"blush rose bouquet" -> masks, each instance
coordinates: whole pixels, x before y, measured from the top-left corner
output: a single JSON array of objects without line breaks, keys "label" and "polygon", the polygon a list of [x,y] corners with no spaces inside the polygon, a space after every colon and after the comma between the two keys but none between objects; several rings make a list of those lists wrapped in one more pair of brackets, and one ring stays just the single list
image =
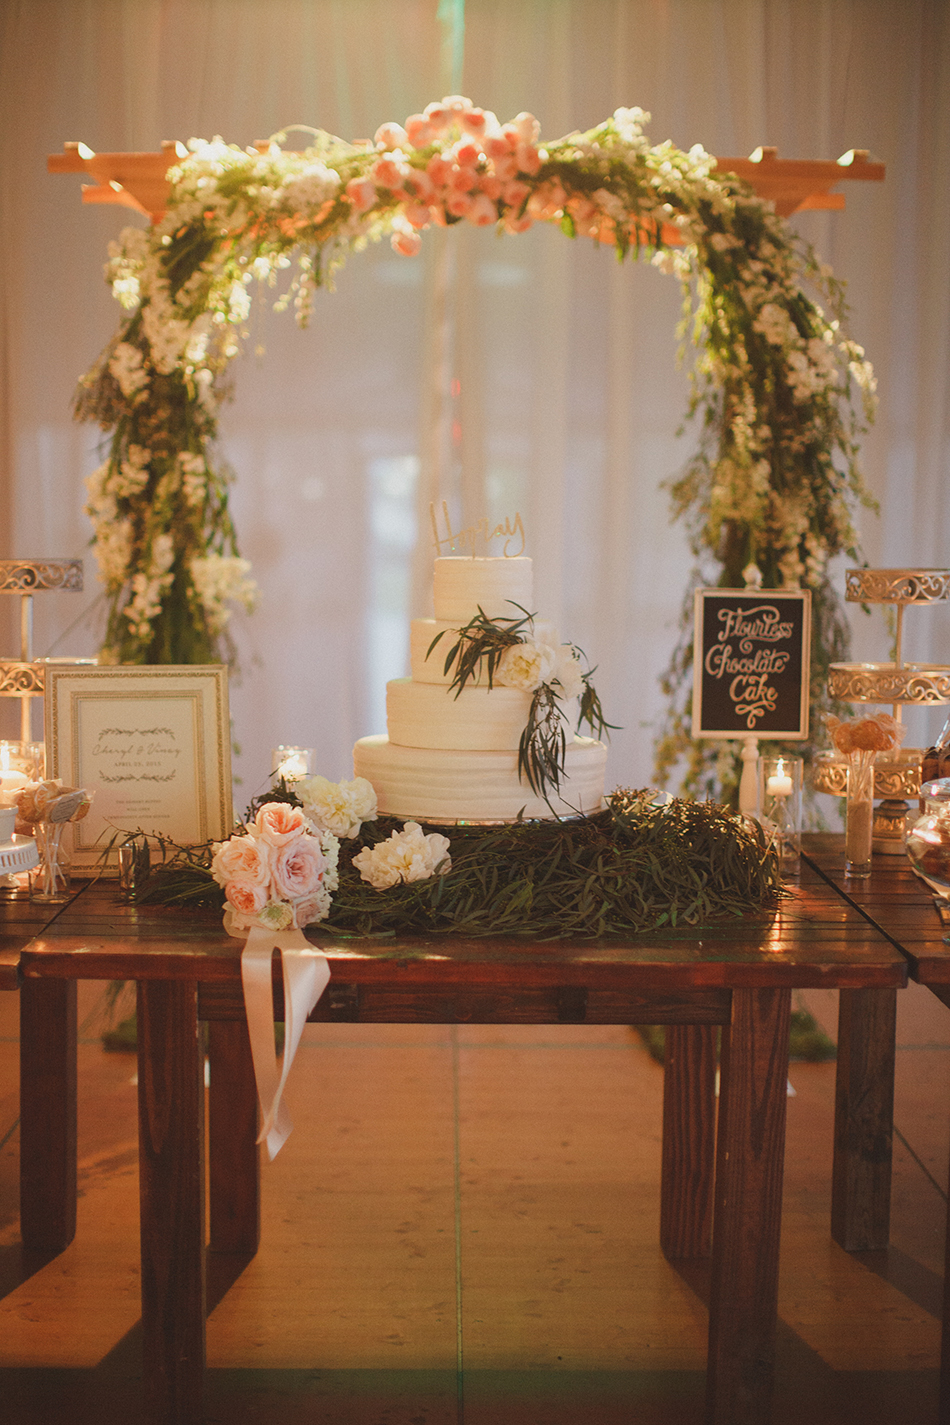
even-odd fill
[{"label": "blush rose bouquet", "polygon": [[300,928],[326,918],[338,883],[339,840],[329,830],[312,833],[302,807],[271,801],[261,806],[251,822],[227,841],[215,844],[210,875],[224,890],[227,903],[224,920],[227,932],[238,937],[256,926],[276,931]]}]

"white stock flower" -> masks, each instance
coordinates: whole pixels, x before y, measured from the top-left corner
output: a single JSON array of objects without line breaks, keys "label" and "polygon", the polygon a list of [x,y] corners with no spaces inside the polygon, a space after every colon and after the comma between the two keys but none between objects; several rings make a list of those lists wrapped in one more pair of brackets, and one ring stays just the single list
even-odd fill
[{"label": "white stock flower", "polygon": [[189,567],[197,596],[214,632],[221,632],[230,618],[231,611],[227,606],[228,601],[239,603],[248,611],[252,611],[258,590],[255,582],[250,576],[251,563],[243,558],[212,553],[207,555],[193,558]]},{"label": "white stock flower", "polygon": [[109,362],[109,370],[118,383],[123,395],[127,398],[132,397],[148,386],[149,381],[148,374],[144,368],[142,352],[136,347],[127,342],[120,342],[116,347]]},{"label": "white stock flower", "polygon": [[335,837],[350,838],[356,837],[363,822],[377,819],[377,799],[375,789],[367,779],[358,777],[350,781],[331,782],[325,777],[318,775],[297,781],[294,789],[311,824],[319,830],[333,833]]},{"label": "white stock flower", "polygon": [[541,684],[549,681],[554,669],[557,655],[554,649],[546,643],[528,641],[507,647],[499,660],[493,681],[502,686],[533,693]]},{"label": "white stock flower", "polygon": [[437,833],[424,834],[418,822],[405,822],[403,832],[392,832],[389,838],[372,848],[366,848],[353,858],[352,864],[359,870],[361,878],[378,890],[388,889],[398,884],[428,879],[439,869],[445,875],[451,868],[448,838]]},{"label": "white stock flower", "polygon": [[310,164],[287,180],[277,191],[276,201],[280,206],[297,212],[321,207],[327,200],[335,197],[341,183],[340,176],[321,162]]},{"label": "white stock flower", "polygon": [[110,590],[120,588],[127,575],[133,542],[131,522],[127,519],[119,520],[105,520],[96,530],[94,549],[100,580]]},{"label": "white stock flower", "polygon": [[780,347],[785,345],[797,335],[795,329],[786,309],[773,302],[765,302],[753,323],[753,329],[762,334],[770,344]]}]

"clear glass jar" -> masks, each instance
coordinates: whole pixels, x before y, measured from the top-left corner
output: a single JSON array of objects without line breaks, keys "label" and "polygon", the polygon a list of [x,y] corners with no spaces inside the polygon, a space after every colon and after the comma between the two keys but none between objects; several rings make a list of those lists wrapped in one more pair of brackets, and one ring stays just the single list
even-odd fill
[{"label": "clear glass jar", "polygon": [[921,788],[922,815],[905,834],[905,846],[907,854],[915,870],[936,890],[950,898],[950,776],[926,782]]}]

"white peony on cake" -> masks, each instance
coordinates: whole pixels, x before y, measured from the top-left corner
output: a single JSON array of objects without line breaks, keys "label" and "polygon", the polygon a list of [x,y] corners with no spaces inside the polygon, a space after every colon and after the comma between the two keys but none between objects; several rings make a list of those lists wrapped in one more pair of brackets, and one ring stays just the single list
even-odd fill
[{"label": "white peony on cake", "polygon": [[[599,741],[574,734],[582,681],[574,649],[559,643],[554,626],[536,621],[521,630],[528,643],[508,650],[489,687],[484,664],[459,692],[451,687],[456,667],[445,670],[446,657],[458,641],[458,631],[482,612],[488,620],[519,620],[532,609],[532,561],[528,558],[474,558],[458,556],[436,558],[434,576],[435,619],[415,619],[411,626],[411,677],[387,683],[387,734],[361,738],[354,747],[354,771],[375,787],[380,814],[439,823],[470,821],[497,822],[592,813],[602,807],[607,748]],[[519,744],[532,709],[532,684],[540,675],[558,691],[566,748],[558,790],[547,788],[547,800],[519,776]],[[432,639],[443,636],[430,654]]]}]

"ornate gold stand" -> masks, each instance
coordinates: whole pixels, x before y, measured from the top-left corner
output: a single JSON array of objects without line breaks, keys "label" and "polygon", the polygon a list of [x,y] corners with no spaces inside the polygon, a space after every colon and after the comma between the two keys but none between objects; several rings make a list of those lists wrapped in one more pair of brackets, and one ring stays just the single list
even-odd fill
[{"label": "ornate gold stand", "polygon": [[21,595],[21,643],[20,658],[16,660],[0,660],[0,696],[21,698],[21,741],[32,742],[31,719],[31,699],[43,695],[45,683],[44,664],[33,662],[33,619],[32,598],[33,592],[49,590],[81,592],[83,588],[82,560],[26,559],[22,560],[0,560],[0,593]]},{"label": "ornate gold stand", "polygon": [[[890,704],[898,722],[904,705],[938,705],[950,702],[950,666],[904,662],[902,658],[903,614],[907,605],[923,605],[950,600],[950,571],[935,569],[859,569],[846,572],[846,600],[853,602],[895,605],[897,613],[894,663],[831,664],[828,687],[833,698],[846,702]],[[875,797],[883,798],[875,810],[873,849],[888,854],[902,854],[908,799],[919,796],[923,750],[905,747],[875,766]],[[825,752],[816,757],[813,772],[814,789],[834,795],[845,795],[848,763],[834,752]]]}]

